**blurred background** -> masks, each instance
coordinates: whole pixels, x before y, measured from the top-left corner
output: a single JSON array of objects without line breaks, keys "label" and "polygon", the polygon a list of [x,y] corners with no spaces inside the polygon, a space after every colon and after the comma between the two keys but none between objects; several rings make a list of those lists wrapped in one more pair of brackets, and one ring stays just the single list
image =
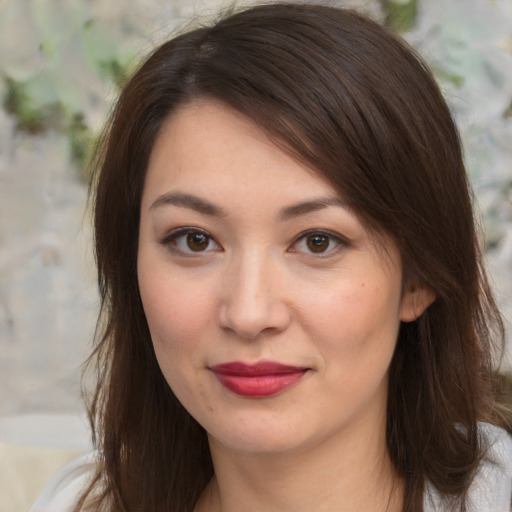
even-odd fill
[{"label": "blurred background", "polygon": [[[89,442],[80,395],[80,367],[90,351],[98,309],[89,212],[87,208],[87,159],[104,121],[123,83],[143,56],[176,29],[198,16],[207,19],[227,3],[215,0],[0,0],[0,478],[6,489],[0,489],[0,512],[23,510],[53,469],[76,452],[86,450]],[[388,25],[411,43],[430,64],[456,117],[464,141],[466,160],[481,211],[487,257],[498,301],[507,320],[509,353],[508,368],[512,359],[512,92],[512,0],[339,0],[330,3],[353,7]]]}]

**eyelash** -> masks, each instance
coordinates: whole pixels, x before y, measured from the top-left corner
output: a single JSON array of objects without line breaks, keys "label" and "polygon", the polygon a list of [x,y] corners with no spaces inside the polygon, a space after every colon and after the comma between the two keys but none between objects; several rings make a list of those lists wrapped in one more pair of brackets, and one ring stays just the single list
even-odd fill
[{"label": "eyelash", "polygon": [[[198,228],[188,227],[184,227],[174,230],[163,238],[160,243],[171,250],[173,253],[185,255],[199,255],[206,252],[211,252],[212,250],[207,247],[212,243],[218,247],[214,250],[219,250],[221,247],[208,232]],[[203,236],[207,238],[208,244],[206,247],[207,250],[201,250],[195,251],[191,249],[187,250],[183,248],[179,248],[178,245],[180,238],[183,238],[184,242],[187,243],[186,238],[187,235]]]},{"label": "eyelash", "polygon": [[[163,238],[160,243],[174,253],[184,255],[199,255],[223,249],[207,231],[198,228],[190,227],[185,227],[174,230]],[[342,246],[346,247],[350,245],[346,239],[337,234],[330,231],[318,229],[311,229],[299,234],[292,243],[287,251],[293,253],[300,252],[322,258],[326,258],[336,251]],[[177,247],[181,237],[188,246],[188,241],[185,237],[190,235],[194,236],[205,237],[207,244],[204,249],[194,251],[190,246],[183,248]],[[322,239],[326,239],[328,244],[326,248],[317,252],[311,250],[297,251],[297,246],[302,242],[307,244],[309,238],[316,238],[319,243]],[[208,248],[212,243],[216,246],[213,250]],[[321,245],[316,245],[321,249]],[[330,247],[334,244],[334,247]]]},{"label": "eyelash", "polygon": [[[305,242],[307,245],[308,238],[313,238],[314,237],[327,239],[328,243],[326,250],[317,252],[311,251],[302,251],[307,254],[322,258],[322,257],[326,258],[337,252],[342,247],[349,247],[349,242],[345,238],[331,231],[318,229],[313,229],[300,233],[290,247],[293,248],[288,252],[301,252],[295,249],[301,242]],[[334,242],[334,247],[330,247]]]}]

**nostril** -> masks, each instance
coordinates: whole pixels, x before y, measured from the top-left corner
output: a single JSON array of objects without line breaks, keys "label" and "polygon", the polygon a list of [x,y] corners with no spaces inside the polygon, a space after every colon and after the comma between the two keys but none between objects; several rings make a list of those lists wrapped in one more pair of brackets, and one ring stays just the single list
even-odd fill
[{"label": "nostril", "polygon": [[284,277],[279,261],[275,260],[266,246],[246,244],[242,249],[233,254],[225,274],[219,294],[220,303],[219,321],[221,328],[232,331],[244,339],[254,339],[264,333],[268,334],[280,332],[288,326],[290,319],[288,308],[284,300],[282,281]]},{"label": "nostril", "polygon": [[269,334],[281,332],[288,326],[290,317],[284,304],[268,303],[264,305],[251,303],[238,303],[234,304],[225,304],[221,309],[219,316],[220,327],[232,331],[242,338],[247,339],[254,339],[263,334]]}]

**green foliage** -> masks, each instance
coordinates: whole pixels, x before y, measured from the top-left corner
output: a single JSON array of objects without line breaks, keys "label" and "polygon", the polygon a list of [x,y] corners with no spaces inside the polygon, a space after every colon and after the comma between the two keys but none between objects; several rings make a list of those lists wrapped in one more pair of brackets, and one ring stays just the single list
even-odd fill
[{"label": "green foliage", "polygon": [[85,179],[85,173],[89,159],[90,158],[96,137],[86,123],[83,114],[77,113],[72,118],[67,130],[67,134],[69,142],[70,154],[71,160],[76,167],[82,170],[81,176]]},{"label": "green foliage", "polygon": [[439,63],[434,63],[432,66],[435,74],[438,79],[442,82],[447,82],[452,84],[459,88],[463,87],[465,83],[465,77],[455,72],[451,71],[446,67],[442,67]]},{"label": "green foliage", "polygon": [[7,91],[4,98],[3,105],[6,111],[16,119],[16,126],[17,130],[33,135],[39,135],[49,131],[58,131],[68,138],[70,159],[74,166],[82,171],[86,168],[95,137],[91,129],[87,126],[84,114],[80,112],[69,112],[63,103],[59,102],[38,104],[32,96],[27,93],[27,84],[6,76]]},{"label": "green foliage", "polygon": [[394,31],[398,33],[402,33],[412,29],[416,21],[418,12],[418,0],[385,0],[386,25]]},{"label": "green foliage", "polygon": [[3,103],[5,109],[16,118],[17,128],[22,131],[32,134],[38,134],[50,129],[61,129],[65,123],[64,118],[64,106],[58,102],[39,105],[27,92],[26,83],[6,77],[6,92]]},{"label": "green foliage", "polygon": [[510,103],[506,110],[504,111],[503,116],[504,119],[508,118],[512,118],[512,98],[510,102]]},{"label": "green foliage", "polygon": [[[0,66],[3,72],[0,76],[1,101],[5,110],[14,118],[17,131],[35,136],[50,132],[57,132],[67,138],[70,161],[83,179],[99,127],[91,126],[91,118],[99,119],[98,111],[108,109],[107,95],[110,90],[119,91],[125,84],[130,73],[130,66],[136,51],[134,34],[123,25],[121,13],[118,24],[113,24],[95,17],[93,7],[88,0],[68,0],[56,11],[52,1],[41,1],[26,9],[18,2],[0,5]],[[20,33],[27,34],[30,38],[19,38]],[[19,32],[8,27],[19,26]],[[7,49],[15,47],[16,53]]]},{"label": "green foliage", "polygon": [[135,52],[120,41],[116,35],[114,35],[107,25],[95,19],[90,19],[84,23],[81,35],[82,39],[82,49],[84,58],[88,61],[97,74],[106,82],[114,85],[119,91],[124,86],[130,73],[130,65],[133,59]]},{"label": "green foliage", "polygon": [[115,58],[109,58],[111,59],[97,61],[97,67],[99,72],[102,77],[112,82],[117,88],[117,89],[121,90],[127,81],[129,75],[127,70],[128,66],[120,63],[120,61]]}]

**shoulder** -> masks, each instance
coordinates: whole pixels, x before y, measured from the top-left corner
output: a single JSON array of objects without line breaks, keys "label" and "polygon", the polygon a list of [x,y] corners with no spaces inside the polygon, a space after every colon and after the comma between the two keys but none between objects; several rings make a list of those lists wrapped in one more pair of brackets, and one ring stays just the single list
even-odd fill
[{"label": "shoulder", "polygon": [[98,458],[97,452],[91,452],[75,459],[69,463],[53,476],[41,494],[28,512],[72,512],[77,503],[81,493],[85,490],[95,474]]},{"label": "shoulder", "polygon": [[509,512],[511,507],[512,487],[512,437],[504,430],[484,422],[481,426],[481,431],[484,443],[487,443],[488,451],[477,472],[470,488],[470,501],[474,509],[479,511],[502,512]]},{"label": "shoulder", "polygon": [[480,430],[483,440],[488,446],[487,458],[502,466],[505,471],[507,471],[509,476],[512,476],[512,437],[508,432],[503,429],[488,423],[480,423]]},{"label": "shoulder", "polygon": [[[468,510],[482,512],[510,512],[511,508],[512,488],[512,437],[504,430],[488,423],[481,423],[479,427],[483,446],[487,448],[486,454],[481,463],[474,477],[468,493]],[[440,511],[447,510],[443,505],[442,500],[436,491],[431,485],[427,485],[424,506],[426,512]]]}]

